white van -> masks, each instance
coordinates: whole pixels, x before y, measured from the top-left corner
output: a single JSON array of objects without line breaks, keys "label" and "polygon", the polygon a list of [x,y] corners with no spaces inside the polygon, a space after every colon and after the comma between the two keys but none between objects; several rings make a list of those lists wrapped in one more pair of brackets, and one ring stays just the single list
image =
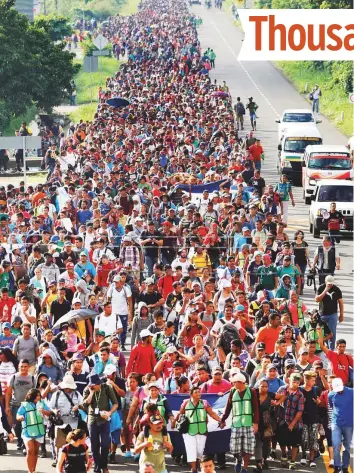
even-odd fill
[{"label": "white van", "polygon": [[313,125],[305,126],[288,127],[278,147],[278,154],[277,169],[279,174],[286,174],[289,180],[296,184],[300,185],[302,180],[302,160],[306,147],[310,145],[322,145],[322,137],[317,127]]},{"label": "white van", "polygon": [[353,161],[351,158],[350,152],[346,146],[338,145],[313,145],[306,148],[303,158],[302,177],[303,193],[306,204],[310,204],[312,196],[316,187],[316,181],[321,180],[328,179],[349,180],[353,180]]}]

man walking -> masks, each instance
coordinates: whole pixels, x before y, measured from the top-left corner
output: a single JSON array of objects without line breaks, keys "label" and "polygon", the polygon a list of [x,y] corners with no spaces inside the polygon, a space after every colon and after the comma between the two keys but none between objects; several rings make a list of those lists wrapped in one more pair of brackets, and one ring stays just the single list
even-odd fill
[{"label": "man walking", "polygon": [[94,473],[100,473],[102,469],[104,473],[109,473],[108,468],[107,469],[110,443],[110,421],[111,415],[118,409],[118,404],[116,396],[111,386],[102,382],[100,378],[96,373],[89,377],[88,387],[84,389],[83,402],[79,407],[82,409],[88,409],[88,416],[87,421],[91,443],[91,448],[94,461]]},{"label": "man walking", "polygon": [[316,248],[313,263],[313,269],[317,267],[318,272],[319,276],[319,283],[323,284],[325,279],[327,275],[334,275],[335,271],[340,269],[340,258],[337,254],[335,245],[331,241],[331,237],[326,234],[323,238],[322,245],[320,245]]},{"label": "man walking", "polygon": [[[230,380],[234,387],[231,389],[224,414],[221,420],[220,427],[224,427],[226,420],[232,411],[232,421],[230,445],[230,452],[238,459],[234,469],[236,473],[246,473],[250,459],[254,454],[256,441],[255,436],[258,430],[259,418],[259,406],[256,391],[246,385],[246,379],[244,375],[240,373],[232,376]],[[243,468],[242,465],[242,458],[243,460]]]},{"label": "man walking", "polygon": [[[332,438],[334,454],[334,472],[338,473],[342,470],[342,473],[348,473],[350,461],[350,453],[351,443],[353,436],[353,389],[344,386],[342,379],[338,378],[332,379],[332,390],[328,396],[328,401],[329,405],[332,409],[332,423],[331,427],[332,433]],[[343,444],[342,455],[341,452],[341,447]]]},{"label": "man walking", "polygon": [[[336,345],[336,336],[337,322],[342,323],[344,320],[344,303],[341,290],[334,284],[335,280],[332,275],[327,275],[325,279],[325,284],[322,283],[317,290],[317,294],[314,300],[319,303],[319,312],[321,316],[321,320],[327,324],[333,337],[328,340],[328,345],[330,350],[334,350]],[[339,308],[339,318],[338,315],[338,306]]]}]

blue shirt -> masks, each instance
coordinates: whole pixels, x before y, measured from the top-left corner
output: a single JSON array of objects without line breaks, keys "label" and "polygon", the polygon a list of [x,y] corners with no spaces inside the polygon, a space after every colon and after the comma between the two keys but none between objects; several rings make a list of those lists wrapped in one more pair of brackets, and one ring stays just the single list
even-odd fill
[{"label": "blue shirt", "polygon": [[80,262],[75,265],[75,271],[81,279],[83,277],[83,273],[86,271],[92,275],[93,279],[96,275],[97,274],[95,266],[90,262],[88,261],[85,265]]},{"label": "blue shirt", "polygon": [[77,219],[80,224],[84,224],[85,223],[91,219],[93,214],[90,210],[84,210],[80,209],[77,213]]},{"label": "blue shirt", "polygon": [[339,393],[331,391],[328,396],[328,401],[331,408],[332,406],[332,426],[345,427],[353,427],[353,388],[344,387],[343,392]]}]

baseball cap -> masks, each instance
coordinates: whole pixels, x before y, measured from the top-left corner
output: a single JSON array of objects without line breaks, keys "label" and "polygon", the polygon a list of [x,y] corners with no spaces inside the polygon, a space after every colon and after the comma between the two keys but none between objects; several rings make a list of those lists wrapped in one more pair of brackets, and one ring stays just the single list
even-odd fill
[{"label": "baseball cap", "polygon": [[256,349],[259,350],[263,350],[261,349],[265,350],[265,344],[263,342],[259,342],[258,344],[257,342]]},{"label": "baseball cap", "polygon": [[72,361],[80,360],[84,360],[84,355],[81,353],[76,353],[72,356],[71,360],[72,358]]},{"label": "baseball cap", "polygon": [[155,284],[154,283],[154,280],[151,278],[147,278],[145,281],[146,286],[151,285]]},{"label": "baseball cap", "polygon": [[174,362],[172,366],[174,368],[179,367],[183,368],[183,363],[180,361],[178,360]]},{"label": "baseball cap", "polygon": [[153,336],[153,334],[147,329],[143,329],[140,333],[140,337],[141,339],[146,337]]},{"label": "baseball cap", "polygon": [[343,391],[344,387],[344,386],[343,382],[341,378],[336,378],[332,380],[332,390],[335,392],[339,392]]},{"label": "baseball cap", "polygon": [[221,373],[223,372],[221,367],[219,366],[217,366],[212,369],[212,373]]},{"label": "baseball cap", "polygon": [[316,360],[315,362],[314,360],[313,367],[314,368],[323,368],[323,362],[320,360]]},{"label": "baseball cap", "polygon": [[230,379],[231,382],[237,382],[246,383],[246,377],[241,373],[237,373],[239,374],[234,374]]},{"label": "baseball cap", "polygon": [[245,309],[245,307],[244,306],[240,304],[241,305],[237,305],[236,307],[236,311],[244,311]]},{"label": "baseball cap", "polygon": [[155,387],[156,388],[160,390],[161,390],[161,388],[158,383],[154,382],[153,382],[148,385],[148,389]]},{"label": "baseball cap", "polygon": [[70,269],[74,268],[74,264],[72,262],[68,262],[66,265],[66,268]]},{"label": "baseball cap", "polygon": [[335,278],[331,275],[327,275],[325,279],[325,282],[331,284],[333,284],[335,282]]},{"label": "baseball cap", "polygon": [[251,230],[249,228],[245,226],[246,227],[242,227],[242,232]]},{"label": "baseball cap", "polygon": [[175,346],[169,346],[166,351],[169,354],[177,353],[178,350],[177,349]]},{"label": "baseball cap", "polygon": [[86,347],[84,343],[79,343],[77,346],[77,350],[78,352],[85,351],[86,349]]},{"label": "baseball cap", "polygon": [[116,275],[113,280],[115,282],[120,282],[122,280],[121,276],[117,275]]},{"label": "baseball cap", "polygon": [[68,241],[67,240],[64,244],[64,246],[72,246],[72,242]]},{"label": "baseball cap", "polygon": [[81,253],[80,251],[80,256],[86,256],[87,258],[87,254],[83,251]]},{"label": "baseball cap", "polygon": [[6,322],[2,323],[2,329],[6,328],[10,329],[11,328],[11,324],[9,322]]},{"label": "baseball cap", "polygon": [[96,335],[99,335],[105,337],[106,336],[104,331],[100,330],[99,329],[96,333]]},{"label": "baseball cap", "polygon": [[[160,423],[164,422],[162,417],[161,416],[153,415],[149,418],[149,422],[153,424],[160,424]],[[149,386],[150,388],[150,385]]]},{"label": "baseball cap", "polygon": [[104,374],[109,376],[110,375],[115,374],[117,371],[117,367],[113,364],[107,364],[104,370]]},{"label": "baseball cap", "polygon": [[291,359],[286,359],[288,360],[285,360],[284,366],[287,367],[291,366],[295,366],[295,361]]},{"label": "baseball cap", "polygon": [[271,369],[273,369],[277,370],[276,366],[275,365],[271,363],[272,364],[267,365],[266,369],[267,371]]},{"label": "baseball cap", "polygon": [[286,260],[290,260],[291,262],[291,256],[287,255],[284,257],[284,262]]}]

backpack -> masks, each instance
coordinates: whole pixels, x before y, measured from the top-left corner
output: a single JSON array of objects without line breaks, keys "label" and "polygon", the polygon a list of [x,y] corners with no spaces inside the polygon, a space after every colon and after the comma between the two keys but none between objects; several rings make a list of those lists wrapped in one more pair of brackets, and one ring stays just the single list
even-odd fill
[{"label": "backpack", "polygon": [[240,337],[237,329],[235,325],[222,319],[220,319],[223,324],[223,326],[219,340],[218,345],[218,347],[222,348],[225,353],[225,355],[229,354],[231,351],[231,344],[232,340],[239,339],[240,339]]},{"label": "backpack", "polygon": [[236,105],[236,111],[237,115],[245,115],[246,112],[244,106],[242,102],[238,102]]}]

